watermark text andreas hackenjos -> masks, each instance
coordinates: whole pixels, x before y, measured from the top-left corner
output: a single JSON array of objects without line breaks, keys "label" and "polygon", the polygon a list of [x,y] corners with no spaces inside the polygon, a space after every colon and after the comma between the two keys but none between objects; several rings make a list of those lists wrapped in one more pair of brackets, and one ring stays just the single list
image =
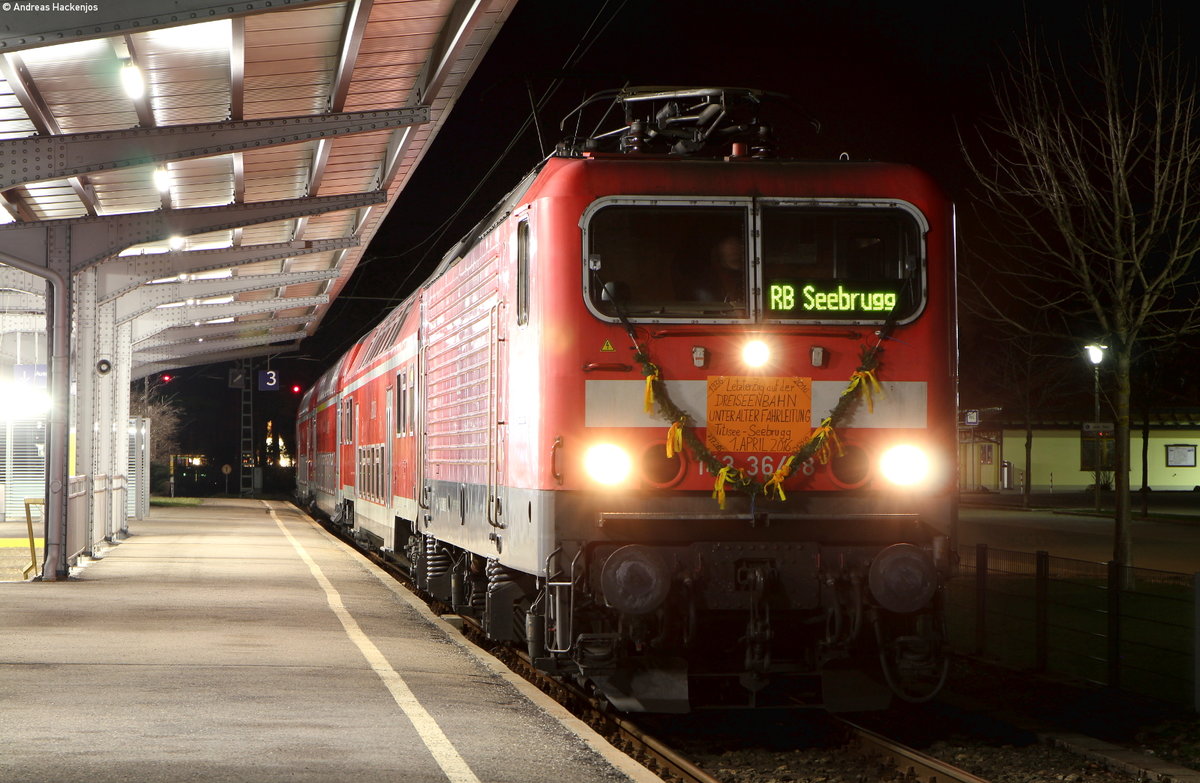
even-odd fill
[{"label": "watermark text andreas hackenjos", "polygon": [[0,6],[0,10],[7,12],[11,11],[26,12],[57,12],[88,13],[98,11],[100,6],[95,3],[45,2],[3,2]]}]

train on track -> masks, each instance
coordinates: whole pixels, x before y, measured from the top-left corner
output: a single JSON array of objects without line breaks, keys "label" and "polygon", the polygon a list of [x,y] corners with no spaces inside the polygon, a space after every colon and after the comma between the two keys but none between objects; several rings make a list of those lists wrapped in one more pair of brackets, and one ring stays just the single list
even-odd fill
[{"label": "train on track", "polygon": [[477,620],[488,638],[524,647],[539,668],[586,683],[622,711],[676,712],[711,707],[825,706],[834,709],[877,706],[895,693],[910,701],[929,697],[946,678],[944,586],[954,569],[956,409],[955,240],[952,206],[928,177],[910,166],[845,160],[807,161],[779,158],[764,113],[772,95],[747,88],[628,88],[598,96],[578,110],[605,106],[616,128],[564,141],[443,258],[435,272],[324,374],[303,398],[298,423],[298,498],[368,546],[398,561],[430,595]]}]

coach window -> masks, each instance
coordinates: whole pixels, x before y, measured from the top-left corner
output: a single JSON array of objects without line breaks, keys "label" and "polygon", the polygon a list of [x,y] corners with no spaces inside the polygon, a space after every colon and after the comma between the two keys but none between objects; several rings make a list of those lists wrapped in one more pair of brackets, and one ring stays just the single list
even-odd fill
[{"label": "coach window", "polygon": [[407,371],[398,374],[395,387],[396,401],[396,435],[400,436],[404,435],[406,431],[405,424],[407,412],[406,402],[407,400]]},{"label": "coach window", "polygon": [[656,203],[604,205],[593,213],[587,227],[586,261],[588,272],[588,293],[593,310],[604,316],[638,319],[743,320],[750,314],[747,293],[750,274],[746,207],[734,205],[720,205],[702,202],[687,204]]},{"label": "coach window", "polygon": [[882,321],[893,315],[901,321],[914,317],[923,305],[923,249],[917,213],[909,208],[884,206],[790,205],[766,205],[761,212],[762,256],[763,268],[762,305],[766,318],[815,321]]},{"label": "coach window", "polygon": [[343,403],[343,420],[342,424],[343,444],[354,444],[354,427],[355,423],[354,410],[354,403],[353,399],[346,399]]},{"label": "coach window", "polygon": [[408,394],[406,431],[408,435],[414,436],[417,417],[417,394],[418,376],[415,371],[411,377],[408,387]]},{"label": "coach window", "polygon": [[529,297],[530,289],[529,272],[530,260],[529,225],[528,220],[521,220],[517,227],[517,289],[516,293],[517,319],[518,326],[527,324],[529,315]]}]

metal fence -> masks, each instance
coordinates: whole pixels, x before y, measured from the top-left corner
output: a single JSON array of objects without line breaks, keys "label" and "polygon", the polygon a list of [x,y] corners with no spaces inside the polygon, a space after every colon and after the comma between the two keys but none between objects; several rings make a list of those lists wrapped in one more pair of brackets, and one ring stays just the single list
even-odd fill
[{"label": "metal fence", "polygon": [[1018,668],[1053,673],[1142,694],[1200,710],[1200,679],[1197,649],[1200,645],[1200,574],[1184,574],[1054,557],[1045,552],[1027,553],[993,549],[980,545],[960,551],[960,575],[951,581],[947,594],[952,647],[961,652],[983,655]]}]

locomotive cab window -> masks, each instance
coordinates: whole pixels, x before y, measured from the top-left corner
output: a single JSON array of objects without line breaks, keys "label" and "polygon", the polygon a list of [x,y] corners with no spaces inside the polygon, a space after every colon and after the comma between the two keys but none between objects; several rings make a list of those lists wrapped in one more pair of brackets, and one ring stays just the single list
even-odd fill
[{"label": "locomotive cab window", "polygon": [[744,319],[748,317],[749,268],[747,246],[747,211],[744,207],[655,204],[619,205],[604,206],[593,214],[587,226],[587,248],[588,294],[592,308],[602,316],[641,319]]},{"label": "locomotive cab window", "polygon": [[917,314],[922,304],[922,238],[914,215],[906,210],[887,207],[855,207],[817,208],[805,206],[766,206],[762,211],[763,311],[767,319],[819,321],[882,321],[893,315],[901,322]]},{"label": "locomotive cab window", "polygon": [[924,302],[923,234],[926,221],[914,208],[901,202],[822,201],[799,204],[774,200],[704,201],[658,201],[613,198],[592,208],[584,223],[585,287],[590,308],[601,318],[637,321],[728,321],[883,322],[891,316],[904,323],[919,314]]}]

